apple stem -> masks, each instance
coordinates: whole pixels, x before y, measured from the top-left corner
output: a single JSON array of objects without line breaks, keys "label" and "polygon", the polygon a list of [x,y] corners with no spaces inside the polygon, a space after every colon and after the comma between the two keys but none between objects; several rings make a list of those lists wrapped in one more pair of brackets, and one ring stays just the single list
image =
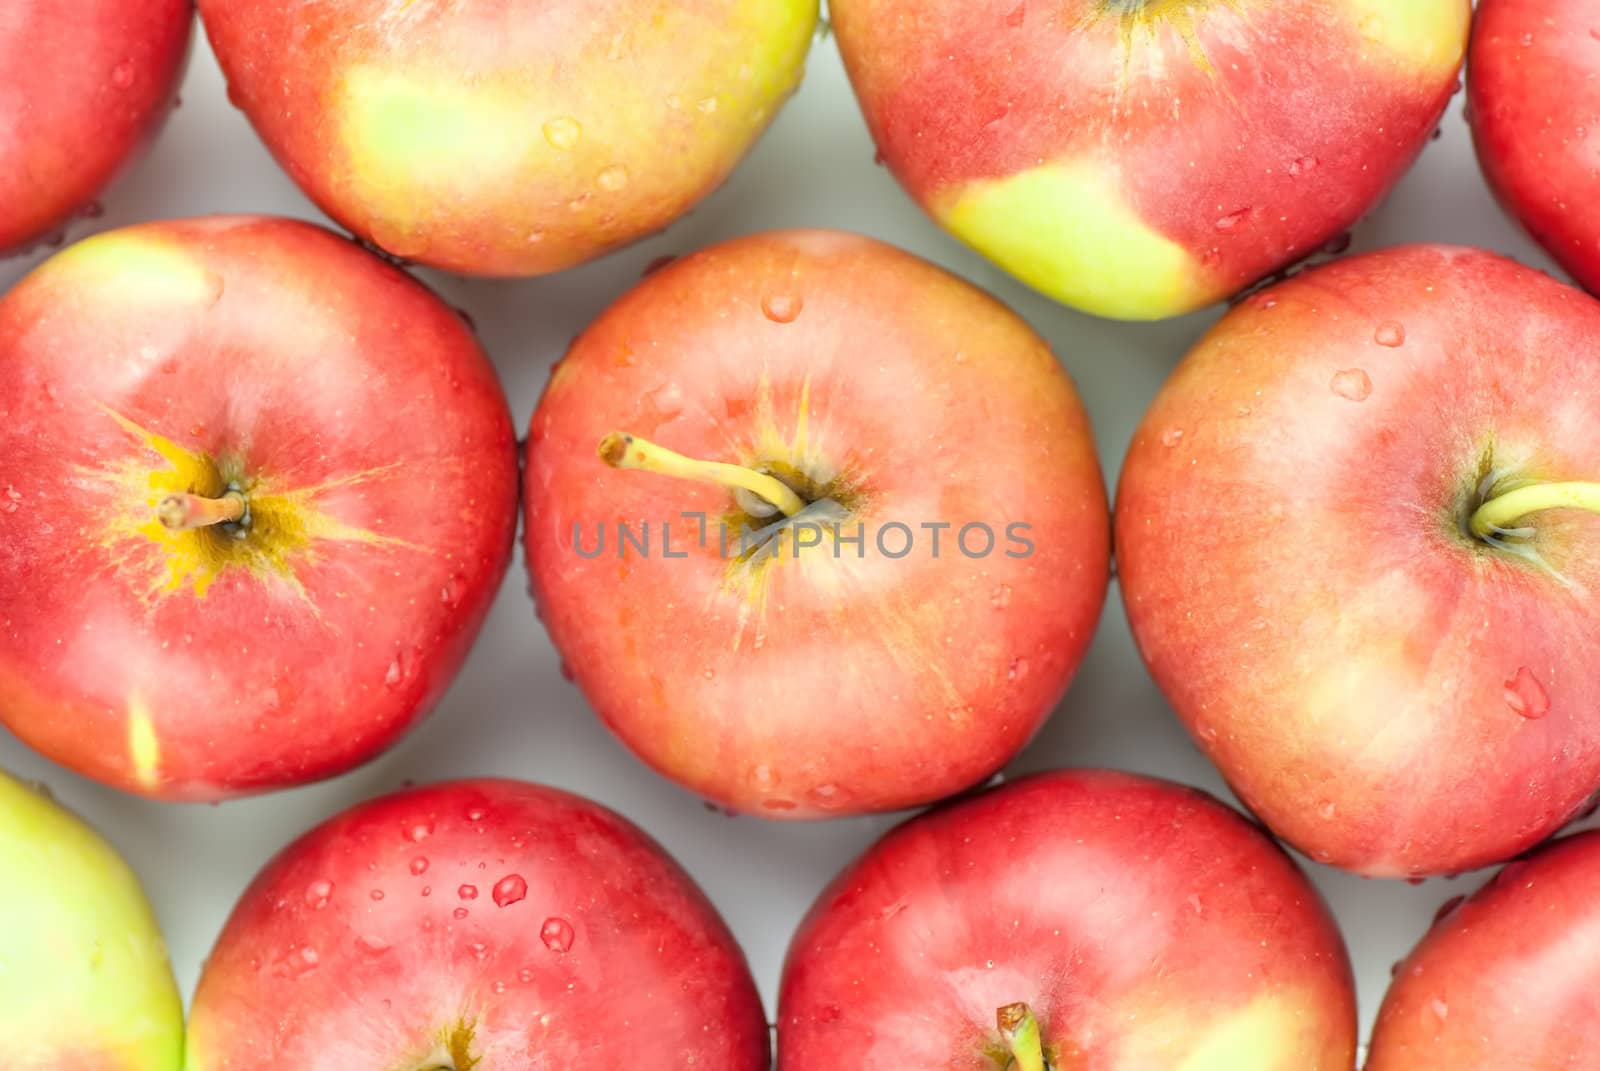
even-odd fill
[{"label": "apple stem", "polygon": [[1039,1024],[1029,1006],[1024,1003],[1015,1003],[997,1009],[997,1021],[1000,1033],[1013,1058],[1011,1066],[1016,1071],[1049,1071],[1045,1058]]},{"label": "apple stem", "polygon": [[738,465],[689,458],[638,437],[620,432],[611,432],[600,442],[598,453],[605,463],[616,469],[637,469],[677,478],[709,483],[748,492],[766,501],[791,518],[806,508],[807,503],[790,488],[775,477]]},{"label": "apple stem", "polygon": [[1532,533],[1521,523],[1530,515],[1548,510],[1570,508],[1600,513],[1600,483],[1582,482],[1528,484],[1487,499],[1471,515],[1469,526],[1473,535],[1481,540],[1494,541],[1508,535],[1524,537]]},{"label": "apple stem", "polygon": [[230,491],[215,499],[188,493],[172,494],[165,497],[158,503],[156,511],[161,524],[170,531],[184,531],[218,524],[242,521],[249,510],[244,495],[237,491]]}]

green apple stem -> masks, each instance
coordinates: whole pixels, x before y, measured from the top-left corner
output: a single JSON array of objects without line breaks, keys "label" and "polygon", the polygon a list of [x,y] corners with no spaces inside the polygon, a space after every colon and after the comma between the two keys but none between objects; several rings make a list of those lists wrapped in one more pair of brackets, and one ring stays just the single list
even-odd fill
[{"label": "green apple stem", "polygon": [[772,476],[738,465],[689,458],[638,437],[620,432],[611,432],[600,442],[598,453],[602,460],[613,468],[642,470],[681,479],[698,481],[746,491],[764,500],[791,518],[805,509],[807,503],[788,486]]},{"label": "green apple stem", "polygon": [[1011,1068],[1017,1071],[1048,1071],[1038,1021],[1026,1003],[1015,1003],[997,1009],[997,1022],[1001,1036],[1012,1056]]},{"label": "green apple stem", "polygon": [[1554,509],[1579,509],[1600,514],[1600,483],[1585,482],[1531,483],[1483,501],[1471,517],[1468,525],[1473,535],[1480,539],[1489,540],[1519,529],[1526,518],[1533,514]]},{"label": "green apple stem", "polygon": [[247,503],[244,496],[236,491],[230,491],[215,499],[188,493],[167,495],[158,503],[156,512],[161,524],[170,531],[184,531],[213,525],[241,521],[247,514]]}]

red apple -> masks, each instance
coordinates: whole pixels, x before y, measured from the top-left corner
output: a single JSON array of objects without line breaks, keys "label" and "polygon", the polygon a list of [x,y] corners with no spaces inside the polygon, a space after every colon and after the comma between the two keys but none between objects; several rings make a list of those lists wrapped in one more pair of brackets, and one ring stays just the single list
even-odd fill
[{"label": "red apple", "polygon": [[665,775],[724,807],[789,820],[901,808],[937,800],[988,778],[1023,747],[1060,699],[1094,631],[1107,585],[1109,528],[1102,482],[1086,416],[1070,382],[1041,338],[995,300],[929,264],[869,239],[823,231],[756,235],[709,249],[654,273],[587,329],[556,369],[532,421],[525,477],[527,557],[535,596],[554,643],[596,711],[632,750]]},{"label": "red apple", "polygon": [[1600,881],[1600,834],[1590,833],[1554,842],[1528,860],[1511,863],[1473,897],[1447,905],[1421,944],[1397,969],[1376,1024],[1366,1071],[1565,1071],[1592,1066],[1600,1044],[1600,911],[1593,893]]},{"label": "red apple", "polygon": [[1105,771],[1066,771],[1031,777],[914,818],[873,846],[824,891],[791,943],[780,994],[778,1046],[781,1071],[866,1071],[886,1068],[1006,1071],[1075,1071],[1351,1071],[1356,1047],[1355,996],[1350,966],[1338,929],[1312,886],[1267,836],[1230,809],[1196,789]]},{"label": "red apple", "polygon": [[768,1026],[744,957],[718,914],[689,876],[646,834],[600,805],[553,789],[510,781],[478,780],[409,790],[349,809],[282,850],[246,891],[211,953],[196,991],[188,1040],[188,1071],[339,1071],[361,1068],[431,1071],[536,1071],[559,1068],[625,1068],[629,1071],[763,1071],[768,1065]]},{"label": "red apple", "polygon": [[1504,206],[1583,287],[1600,294],[1600,84],[1600,0],[1480,0],[1471,47],[1468,88],[1469,115],[1479,159],[1489,183]]},{"label": "red apple", "polygon": [[1372,208],[1406,170],[1434,129],[1455,87],[1471,11],[1469,0],[1057,0],[831,0],[831,21],[881,157],[917,201],[949,230],[1031,286],[1086,311],[1126,319],[1164,318],[1209,304],[1318,249]]},{"label": "red apple", "polygon": [[685,213],[725,179],[798,85],[818,17],[818,0],[374,0],[200,0],[200,13],[235,100],[297,183],[336,221],[395,255],[460,273],[528,276],[567,268],[661,229]]},{"label": "red apple", "polygon": [[1600,587],[1600,452],[1599,302],[1542,274],[1486,252],[1438,246],[1387,250],[1307,272],[1252,298],[1230,313],[1183,361],[1147,413],[1124,463],[1117,512],[1119,580],[1142,655],[1179,716],[1245,802],[1282,837],[1320,860],[1376,877],[1450,873],[1504,859],[1551,835],[1600,787],[1600,634],[1588,593]]},{"label": "red apple", "polygon": [[0,252],[15,249],[61,228],[74,214],[87,210],[110,182],[157,132],[173,106],[188,50],[193,12],[192,0],[5,0],[0,5],[0,119]]},{"label": "red apple", "polygon": [[0,714],[23,740],[76,771],[130,791],[172,799],[211,799],[309,781],[341,772],[387,748],[434,704],[463,660],[507,566],[516,513],[516,451],[506,401],[489,362],[457,315],[402,272],[322,229],[283,219],[222,218],[143,225],[94,237],[49,260],[0,302]]}]

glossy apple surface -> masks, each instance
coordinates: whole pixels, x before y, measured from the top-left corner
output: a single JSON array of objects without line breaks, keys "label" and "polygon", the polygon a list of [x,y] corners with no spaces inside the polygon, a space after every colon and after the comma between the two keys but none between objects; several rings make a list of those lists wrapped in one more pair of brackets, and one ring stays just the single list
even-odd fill
[{"label": "glossy apple surface", "polygon": [[1600,107],[1600,0],[1482,0],[1477,11],[1469,64],[1468,111],[1480,163],[1500,202],[1583,287],[1600,294],[1600,139]]},{"label": "glossy apple surface", "polygon": [[199,10],[236,102],[295,181],[337,222],[396,256],[462,273],[505,276],[534,275],[567,268],[661,229],[690,209],[725,179],[798,85],[818,18],[818,0],[363,0],[202,0]]},{"label": "glossy apple surface", "polygon": [[1423,147],[1454,91],[1470,15],[1469,0],[854,0],[833,0],[830,19],[882,158],[913,197],[946,228],[1031,286],[1088,312],[1125,319],[1164,318],[1208,305],[1310,253],[1345,231],[1389,190]]},{"label": "glossy apple surface", "polygon": [[[527,556],[535,597],[551,637],[592,706],[626,744],[660,772],[722,806],[775,818],[806,818],[900,808],[933,801],[984,780],[1023,747],[1060,699],[1095,629],[1107,584],[1109,524],[1089,423],[1072,385],[1043,340],[996,300],[925,262],[866,238],[825,231],[758,235],[711,248],[655,272],[590,326],[555,370],[531,424],[525,479]],[[818,531],[784,530],[771,545],[740,540],[772,523],[727,489],[644,471],[611,471],[595,454],[611,431],[630,433],[697,459],[777,474],[817,510]],[[648,524],[655,540],[648,554],[620,541],[622,525],[636,540]]]},{"label": "glossy apple surface", "polygon": [[1508,858],[1550,835],[1580,810],[1600,784],[1600,636],[1586,593],[1600,584],[1600,517],[1578,508],[1529,511],[1499,540],[1480,538],[1468,524],[1487,500],[1503,506],[1518,486],[1593,480],[1600,471],[1600,364],[1591,358],[1600,332],[1600,303],[1544,275],[1487,252],[1436,246],[1386,250],[1309,271],[1253,297],[1231,312],[1183,361],[1144,417],[1125,462],[1117,507],[1119,578],[1133,632],[1147,663],[1181,719],[1246,803],[1282,837],[1319,860],[1377,877],[1451,873]]},{"label": "glossy apple surface", "polygon": [[[341,772],[392,744],[445,690],[478,630],[508,562],[516,513],[516,451],[506,400],[490,365],[459,316],[403,273],[323,229],[282,219],[216,218],[144,225],[97,236],[55,256],[0,301],[0,458],[0,719],[29,744],[76,771],[130,791],[171,799],[211,799],[305,782]],[[159,518],[171,495],[220,502],[242,497],[249,514],[237,523],[171,531]]]},{"label": "glossy apple surface", "polygon": [[1590,1066],[1600,1046],[1600,909],[1593,894],[1600,880],[1600,834],[1589,833],[1557,841],[1525,860],[1511,863],[1472,897],[1449,905],[1411,956],[1399,965],[1377,1021],[1366,1071],[1564,1071]]},{"label": "glossy apple surface", "polygon": [[518,782],[479,780],[412,789],[359,806],[324,823],[282,851],[248,888],[214,947],[199,984],[190,1021],[187,1071],[346,1071],[355,1067],[424,1071],[520,1071],[588,1067],[654,1071],[765,1071],[769,1050],[767,1024],[743,955],[712,905],[683,871],[643,832],[598,804],[552,789]]},{"label": "glossy apple surface", "polygon": [[1104,1071],[1351,1071],[1355,1052],[1355,997],[1348,958],[1336,926],[1310,883],[1261,830],[1199,790],[1105,771],[1065,771],[1027,778],[913,818],[876,844],[825,889],[790,945],[782,982],[778,1032],[780,1071],[866,1071],[886,1067],[939,1071],[1005,1071],[1011,1056],[997,1031],[997,1009],[1024,1002],[1035,1014],[1050,1068]]},{"label": "glossy apple surface", "polygon": [[6,0],[0,7],[0,253],[18,248],[60,229],[73,215],[90,209],[97,197],[158,130],[173,107],[188,48],[193,15],[192,0]]},{"label": "glossy apple surface", "polygon": [[136,876],[111,846],[89,827],[39,791],[0,772],[0,1004],[0,1025],[7,1039],[0,1065],[8,1071],[181,1071],[184,1012],[160,931]]}]

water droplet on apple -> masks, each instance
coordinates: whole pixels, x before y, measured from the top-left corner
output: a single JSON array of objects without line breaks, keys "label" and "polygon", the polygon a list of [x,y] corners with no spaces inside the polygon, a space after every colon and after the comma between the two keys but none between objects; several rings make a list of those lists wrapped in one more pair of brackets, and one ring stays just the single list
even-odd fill
[{"label": "water droplet on apple", "polygon": [[1449,1012],[1448,1004],[1440,998],[1433,998],[1430,1003],[1430,1008],[1437,1017],[1441,1020],[1447,1019]]},{"label": "water droplet on apple", "polygon": [[469,910],[464,907],[457,907],[452,913],[454,918],[458,920],[463,920],[467,918],[469,914]]},{"label": "water droplet on apple", "polygon": [[468,809],[465,813],[465,819],[471,823],[476,823],[482,821],[486,816],[487,812],[485,808],[480,806],[475,806]]},{"label": "water droplet on apple", "polygon": [[1447,900],[1440,906],[1433,919],[1433,924],[1437,925],[1450,915],[1466,901],[1465,895],[1457,895]]},{"label": "water droplet on apple", "polygon": [[298,978],[316,969],[320,962],[319,954],[311,947],[296,948],[292,945],[279,962],[276,971],[281,977]]},{"label": "water droplet on apple", "polygon": [[1358,402],[1365,401],[1372,393],[1373,385],[1367,372],[1362,369],[1348,369],[1337,372],[1331,380],[1330,387],[1334,394],[1349,401]]},{"label": "water droplet on apple", "polygon": [[1013,682],[1018,682],[1026,678],[1029,668],[1028,660],[1020,657],[1013,660],[1008,667],[1007,680]]},{"label": "water droplet on apple", "polygon": [[478,897],[479,891],[476,886],[469,884],[463,884],[458,889],[458,897],[463,900],[473,900]]},{"label": "water droplet on apple", "polygon": [[1395,321],[1386,321],[1377,328],[1374,338],[1377,344],[1388,348],[1396,348],[1404,345],[1406,333],[1403,325]]},{"label": "water droplet on apple", "polygon": [[305,894],[305,902],[312,910],[319,910],[327,906],[334,889],[334,883],[328,880],[322,879],[311,883],[307,888]]},{"label": "water droplet on apple", "polygon": [[410,872],[414,875],[419,876],[425,873],[429,867],[429,860],[425,857],[419,856],[411,860],[409,866]]},{"label": "water droplet on apple", "polygon": [[619,165],[614,165],[602,171],[598,177],[598,185],[606,192],[619,192],[627,186],[629,181],[629,174],[625,166]]},{"label": "water droplet on apple", "polygon": [[434,823],[430,820],[423,820],[413,824],[407,829],[406,834],[407,839],[414,843],[419,843],[431,836],[434,831]]},{"label": "water droplet on apple", "polygon": [[506,992],[507,986],[503,981],[496,981],[493,985],[493,991],[497,994],[502,994]]},{"label": "water droplet on apple", "polygon": [[1216,229],[1223,231],[1230,231],[1247,222],[1253,210],[1247,207],[1239,209],[1217,219],[1215,223]]},{"label": "water droplet on apple", "polygon": [[544,123],[543,130],[545,139],[554,148],[564,151],[571,150],[581,141],[583,131],[578,121],[570,117],[559,117]]},{"label": "water droplet on apple", "polygon": [[374,901],[380,901],[384,899],[385,893],[380,889],[372,889],[369,893],[369,897]]},{"label": "water droplet on apple", "polygon": [[761,805],[764,809],[776,811],[786,811],[795,810],[798,806],[794,801],[778,798],[763,800]]},{"label": "water droplet on apple", "polygon": [[1530,32],[1526,32],[1521,35],[1520,42],[1524,47],[1531,47],[1535,42],[1535,35]]},{"label": "water droplet on apple", "polygon": [[234,84],[230,82],[226,87],[226,96],[229,102],[234,108],[242,110],[245,108],[245,102],[242,91]]},{"label": "water droplet on apple", "polygon": [[803,308],[803,299],[797,295],[787,294],[776,294],[763,297],[761,304],[762,310],[767,319],[777,324],[791,324],[798,318]]},{"label": "water droplet on apple", "polygon": [[545,920],[540,932],[541,939],[547,948],[558,953],[566,953],[572,946],[575,936],[573,927],[567,920],[557,917],[552,917]]},{"label": "water droplet on apple", "polygon": [[777,787],[781,779],[768,765],[758,765],[750,769],[746,782],[759,791],[769,791]]},{"label": "water droplet on apple", "polygon": [[119,89],[126,90],[133,85],[135,78],[135,69],[132,61],[128,60],[119,64],[112,70],[111,79],[114,86]]},{"label": "water droplet on apple", "polygon": [[715,95],[701,99],[697,104],[697,109],[704,114],[713,114],[718,110],[719,104],[719,100]]},{"label": "water droplet on apple", "polygon": [[1218,736],[1217,730],[1209,723],[1202,722],[1197,725],[1196,730],[1197,734],[1201,740],[1208,743],[1216,740]]},{"label": "water droplet on apple", "polygon": [[404,677],[400,660],[397,656],[389,665],[386,671],[384,682],[386,686],[392,689],[398,687]]},{"label": "water droplet on apple", "polygon": [[571,665],[564,659],[559,662],[559,670],[560,674],[566,681],[571,682],[575,680],[575,675]]},{"label": "water droplet on apple", "polygon": [[1001,584],[991,591],[991,604],[995,609],[1004,610],[1010,605],[1014,591],[1010,585]]},{"label": "water droplet on apple", "polygon": [[1316,156],[1305,156],[1292,161],[1288,167],[1288,172],[1291,177],[1300,177],[1310,173],[1318,167],[1320,162]]},{"label": "water droplet on apple", "polygon": [[492,890],[492,898],[497,906],[503,908],[522,901],[527,896],[528,886],[526,881],[521,875],[511,874],[503,878],[495,884]]},{"label": "water droplet on apple", "polygon": [[535,973],[531,968],[525,967],[518,971],[518,979],[525,984],[530,983],[534,980]]},{"label": "water droplet on apple", "polygon": [[1168,448],[1174,448],[1179,445],[1184,437],[1185,433],[1182,428],[1173,427],[1165,430],[1161,436],[1161,441],[1162,445]]},{"label": "water droplet on apple", "polygon": [[0,510],[9,513],[14,513],[18,510],[22,495],[12,485],[8,485],[4,495],[0,497]]},{"label": "water droplet on apple", "polygon": [[1504,685],[1504,700],[1513,712],[1530,720],[1542,719],[1549,712],[1550,704],[1548,692],[1528,667],[1521,667]]},{"label": "water droplet on apple", "polygon": [[431,886],[425,886],[420,890],[420,895],[425,898],[431,896],[432,891]]},{"label": "water droplet on apple", "polygon": [[388,942],[381,938],[373,935],[362,935],[355,940],[359,949],[364,953],[371,956],[379,956],[389,951],[391,946]]},{"label": "water droplet on apple", "polygon": [[480,942],[472,942],[467,947],[469,952],[471,953],[475,960],[482,961],[488,957],[488,950],[487,946]]},{"label": "water droplet on apple", "polygon": [[1330,800],[1323,800],[1318,803],[1317,811],[1322,820],[1331,821],[1337,816],[1337,806]]}]

